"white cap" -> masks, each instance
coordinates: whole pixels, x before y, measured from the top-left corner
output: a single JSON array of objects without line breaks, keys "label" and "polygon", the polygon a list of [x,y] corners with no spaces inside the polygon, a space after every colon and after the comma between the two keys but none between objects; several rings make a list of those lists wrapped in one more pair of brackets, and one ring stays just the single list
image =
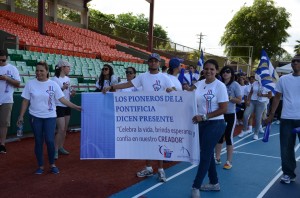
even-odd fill
[{"label": "white cap", "polygon": [[71,65],[68,61],[64,60],[60,60],[57,65],[58,68],[59,66],[59,68],[64,66],[71,67]]}]

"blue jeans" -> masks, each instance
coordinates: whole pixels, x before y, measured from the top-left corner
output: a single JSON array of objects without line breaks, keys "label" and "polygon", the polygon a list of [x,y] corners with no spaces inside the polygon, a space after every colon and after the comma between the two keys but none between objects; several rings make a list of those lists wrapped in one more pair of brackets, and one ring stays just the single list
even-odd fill
[{"label": "blue jeans", "polygon": [[260,102],[256,100],[251,100],[250,103],[250,105],[246,107],[246,109],[244,113],[243,120],[243,131],[247,131],[248,127],[248,124],[249,118],[254,111],[255,117],[255,132],[253,133],[258,134],[259,132],[259,131],[261,124],[262,115],[264,111],[266,106],[265,102]]},{"label": "blue jeans", "polygon": [[300,134],[297,134],[292,133],[292,130],[297,127],[300,127],[300,120],[285,119],[281,119],[280,124],[280,140],[281,158],[281,162],[283,174],[290,176],[292,178],[296,177],[295,171],[296,167],[296,163],[294,147],[295,147],[296,139],[296,135],[298,135],[298,137],[300,142]]},{"label": "blue jeans", "polygon": [[31,127],[33,131],[35,139],[35,154],[38,162],[38,166],[40,167],[44,165],[43,152],[43,148],[44,140],[45,140],[47,147],[48,156],[49,162],[50,165],[54,164],[55,147],[54,144],[55,131],[56,123],[56,118],[39,118],[31,115],[30,117],[30,121]]},{"label": "blue jeans", "polygon": [[224,120],[209,120],[207,121],[201,122],[199,123],[200,157],[200,164],[199,164],[197,173],[193,184],[193,188],[197,188],[198,189],[200,188],[205,177],[208,171],[208,174],[209,180],[211,184],[217,184],[218,180],[214,156],[214,149],[219,140],[224,132],[225,128],[226,125]]}]

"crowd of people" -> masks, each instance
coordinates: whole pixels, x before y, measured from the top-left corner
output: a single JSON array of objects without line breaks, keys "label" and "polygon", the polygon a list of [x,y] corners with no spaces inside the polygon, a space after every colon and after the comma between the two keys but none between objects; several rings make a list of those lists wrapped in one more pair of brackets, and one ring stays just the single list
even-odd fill
[{"label": "crowd of people", "polygon": [[[296,165],[294,147],[297,134],[291,134],[292,129],[300,126],[300,115],[298,111],[300,104],[298,99],[300,95],[298,91],[300,83],[300,55],[296,55],[291,61],[294,73],[282,76],[276,86],[276,93],[274,97],[271,91],[264,86],[252,76],[248,77],[243,73],[237,73],[229,66],[225,66],[220,69],[218,62],[213,59],[207,60],[203,66],[203,71],[199,72],[192,64],[185,71],[181,66],[183,60],[175,57],[170,59],[168,67],[160,68],[161,59],[159,54],[151,53],[147,61],[148,65],[148,72],[137,75],[137,70],[133,67],[126,68],[126,80],[122,81],[114,74],[113,67],[108,64],[104,65],[95,85],[97,92],[109,92],[163,91],[167,92],[178,91],[186,91],[195,92],[197,107],[197,113],[190,122],[199,126],[200,162],[192,187],[192,198],[200,198],[200,191],[219,191],[220,189],[216,168],[221,162],[220,156],[223,143],[226,142],[227,156],[223,168],[229,171],[233,166],[233,152],[234,148],[233,135],[236,125],[244,125],[239,137],[241,138],[248,134],[253,132],[253,139],[257,141],[259,133],[263,132],[262,127],[263,123],[269,123],[273,121],[275,113],[279,111],[280,125],[280,144],[283,175],[281,181],[288,184],[296,179],[295,171]],[[36,77],[25,84],[21,97],[23,98],[17,125],[21,125],[25,120],[29,120],[35,139],[35,154],[38,166],[34,174],[43,174],[45,168],[43,156],[43,145],[45,141],[47,148],[50,171],[55,174],[60,173],[55,164],[59,154],[68,156],[69,152],[64,147],[64,143],[72,108],[81,111],[81,107],[69,101],[76,92],[71,87],[69,75],[71,64],[64,60],[60,60],[55,69],[55,75],[50,79],[48,66],[46,62],[38,62],[36,66]],[[5,145],[7,130],[11,125],[10,120],[13,103],[13,96],[14,88],[20,86],[20,76],[16,66],[6,63],[7,54],[1,50],[0,55],[0,144],[0,153],[7,153]],[[146,159],[146,165],[142,170],[137,172],[137,177],[147,177],[153,175],[152,161]],[[167,177],[163,168],[163,160],[158,160],[158,182],[167,182]],[[202,184],[207,173],[209,178],[209,184]],[[25,112],[29,106],[29,118],[24,118]],[[254,133],[252,129],[252,119],[254,119]],[[282,103],[282,112],[277,110]]]}]

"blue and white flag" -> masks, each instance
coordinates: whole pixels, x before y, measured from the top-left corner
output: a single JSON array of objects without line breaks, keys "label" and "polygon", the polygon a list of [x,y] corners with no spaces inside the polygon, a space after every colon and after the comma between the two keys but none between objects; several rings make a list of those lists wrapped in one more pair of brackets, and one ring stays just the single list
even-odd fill
[{"label": "blue and white flag", "polygon": [[275,88],[275,84],[278,80],[278,75],[271,62],[265,50],[262,50],[260,62],[256,71],[255,77],[256,81],[257,79],[261,85],[272,91],[273,95],[274,94],[276,93]]},{"label": "blue and white flag", "polygon": [[200,68],[200,72],[203,70],[204,60],[203,50],[201,49],[200,53],[200,57],[197,64]]}]

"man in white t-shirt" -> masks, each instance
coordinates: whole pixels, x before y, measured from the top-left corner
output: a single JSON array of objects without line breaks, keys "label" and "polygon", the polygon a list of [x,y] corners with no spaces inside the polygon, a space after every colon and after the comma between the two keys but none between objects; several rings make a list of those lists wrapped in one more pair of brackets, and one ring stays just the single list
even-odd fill
[{"label": "man in white t-shirt", "polygon": [[288,74],[280,77],[279,81],[276,85],[276,90],[277,92],[273,99],[272,106],[270,111],[269,116],[264,122],[268,123],[272,122],[275,112],[278,106],[279,102],[282,96],[283,104],[280,125],[280,140],[281,158],[281,162],[283,175],[280,182],[288,184],[295,181],[296,176],[295,172],[296,166],[295,152],[294,149],[296,141],[297,134],[300,142],[300,133],[293,133],[293,130],[300,127],[300,99],[300,54],[298,54],[291,60],[291,65],[293,70],[293,74]]},{"label": "man in white t-shirt", "polygon": [[[104,93],[112,89],[122,89],[132,87],[137,87],[135,88],[141,87],[143,92],[144,91],[163,91],[170,92],[174,90],[174,85],[167,75],[163,74],[164,73],[159,72],[159,68],[161,59],[159,55],[155,53],[151,53],[148,59],[148,72],[139,75],[135,78],[125,83],[104,87],[102,91]],[[140,177],[152,176],[153,175],[153,171],[150,160],[146,160],[146,167],[142,170],[137,173],[137,176]],[[163,169],[163,161],[159,161],[158,176],[159,181],[162,182],[166,182],[166,177],[165,173]]]},{"label": "man in white t-shirt", "polygon": [[18,71],[16,67],[8,63],[7,62],[7,55],[5,51],[1,50],[0,51],[0,119],[0,153],[7,153],[6,149],[5,144],[8,128],[10,125],[11,114],[13,103],[13,98],[14,88],[20,86],[20,76]]}]

